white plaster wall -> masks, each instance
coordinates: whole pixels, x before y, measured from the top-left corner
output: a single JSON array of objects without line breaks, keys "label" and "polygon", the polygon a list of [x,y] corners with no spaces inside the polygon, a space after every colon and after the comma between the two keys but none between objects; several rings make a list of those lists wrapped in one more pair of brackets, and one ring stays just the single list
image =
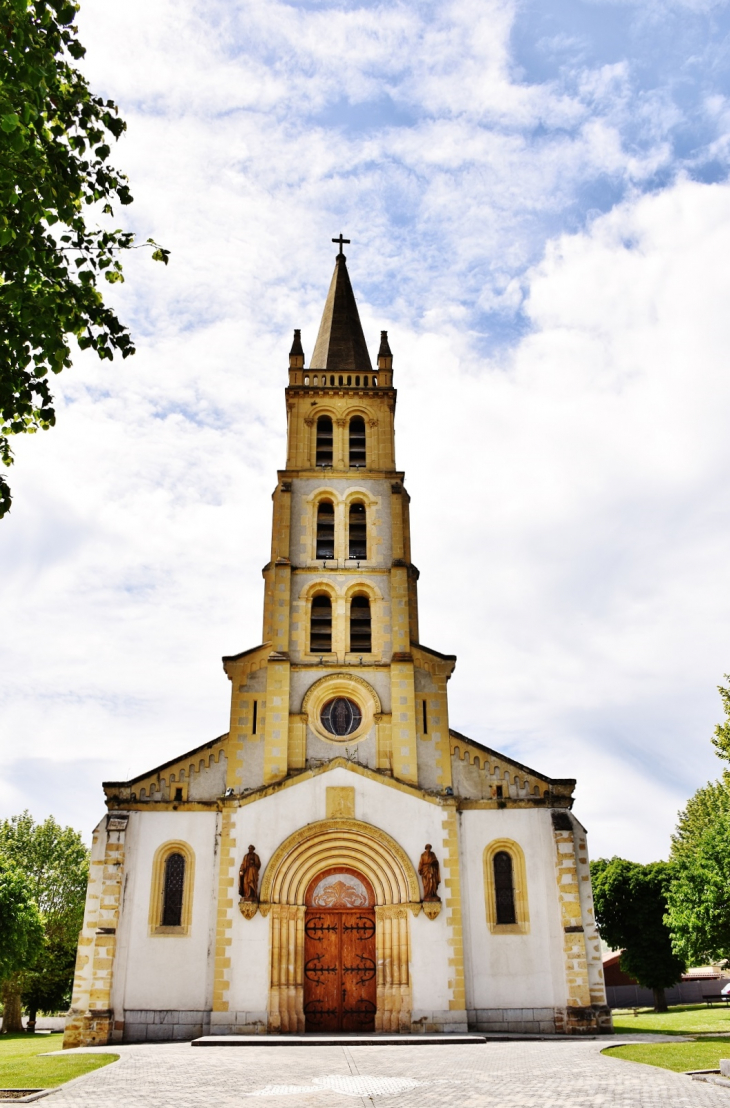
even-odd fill
[{"label": "white plaster wall", "polygon": [[[467,1005],[468,1009],[556,1007],[566,1004],[563,940],[557,894],[555,848],[549,811],[536,809],[464,810],[460,815],[460,827]],[[510,838],[520,845],[525,855],[530,922],[528,934],[492,934],[487,926],[483,860],[484,849],[492,840]]]},{"label": "white plaster wall", "polygon": [[[131,812],[126,835],[125,878],[113,988],[113,1006],[116,1012],[126,1009],[148,1009],[203,1010],[212,1007],[212,943],[214,932],[218,875],[218,816],[215,812]],[[181,840],[188,844],[195,854],[195,867],[191,927],[188,935],[150,935],[149,918],[153,858],[157,848],[169,840]]]},{"label": "white plaster wall", "polygon": [[[391,835],[407,853],[415,868],[426,842],[431,842],[440,860],[443,854],[441,849],[443,812],[440,806],[409,795],[383,782],[373,781],[344,767],[338,768],[242,807],[237,812],[235,837],[238,863],[250,844],[254,845],[262,861],[262,876],[273,853],[288,836],[306,825],[326,818],[326,787],[354,786],[356,818],[374,825]],[[259,1011],[267,1007],[269,983],[269,937],[270,917],[265,919],[258,915],[250,922],[236,912],[232,934],[229,1002],[231,1010]],[[447,942],[446,914],[443,910],[436,920],[430,921],[422,914],[415,918],[409,913],[412,960],[413,1009],[442,1010],[448,1008],[450,947]]]}]

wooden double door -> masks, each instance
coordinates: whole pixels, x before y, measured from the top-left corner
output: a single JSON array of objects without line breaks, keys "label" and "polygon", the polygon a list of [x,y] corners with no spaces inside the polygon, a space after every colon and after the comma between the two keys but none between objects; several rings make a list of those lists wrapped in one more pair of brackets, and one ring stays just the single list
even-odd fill
[{"label": "wooden double door", "polygon": [[[349,878],[349,874],[336,873],[324,891],[330,895],[313,895],[315,903],[306,908],[305,922],[304,967],[304,1010],[306,1031],[372,1031],[375,1027],[377,985],[376,970],[375,914],[370,896],[350,895],[353,883],[336,879]],[[362,906],[348,907],[347,900],[366,900]],[[357,883],[364,890],[364,884],[358,874]],[[318,900],[327,903],[327,907],[319,907]]]}]

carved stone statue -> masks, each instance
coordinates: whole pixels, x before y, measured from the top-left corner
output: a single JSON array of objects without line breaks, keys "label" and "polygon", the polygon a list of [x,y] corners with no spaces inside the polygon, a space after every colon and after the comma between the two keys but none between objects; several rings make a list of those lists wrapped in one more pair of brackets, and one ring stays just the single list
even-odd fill
[{"label": "carved stone statue", "polygon": [[431,844],[426,844],[425,849],[419,860],[418,872],[423,884],[423,901],[441,901],[437,893],[437,889],[440,882],[440,874],[439,863],[431,848]]},{"label": "carved stone statue", "polygon": [[249,845],[248,852],[244,857],[239,872],[239,894],[245,900],[258,903],[258,882],[261,863],[253,845]]}]

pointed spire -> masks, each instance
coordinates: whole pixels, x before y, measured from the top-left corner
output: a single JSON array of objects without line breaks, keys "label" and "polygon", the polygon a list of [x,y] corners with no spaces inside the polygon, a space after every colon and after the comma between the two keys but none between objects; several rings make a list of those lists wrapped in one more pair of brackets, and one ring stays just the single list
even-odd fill
[{"label": "pointed spire", "polygon": [[393,358],[388,339],[388,332],[382,329],[380,346],[378,354],[378,370],[392,370]]},{"label": "pointed spire", "polygon": [[292,345],[289,355],[289,368],[302,368],[304,365],[304,353],[301,342],[301,329],[295,329]]},{"label": "pointed spire", "polygon": [[346,256],[339,250],[313,354],[310,363],[310,369],[323,369],[341,372],[371,372],[372,368],[346,264]]}]

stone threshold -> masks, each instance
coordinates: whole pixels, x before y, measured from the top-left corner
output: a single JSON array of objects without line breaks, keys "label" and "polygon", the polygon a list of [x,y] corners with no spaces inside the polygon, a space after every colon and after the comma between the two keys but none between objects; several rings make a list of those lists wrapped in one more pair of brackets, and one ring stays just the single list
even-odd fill
[{"label": "stone threshold", "polygon": [[379,1033],[365,1034],[353,1032],[324,1034],[311,1033],[300,1035],[293,1034],[281,1035],[272,1034],[256,1035],[208,1035],[193,1040],[190,1045],[194,1047],[225,1047],[242,1046],[254,1047],[269,1046],[273,1047],[356,1046],[414,1045],[412,1046],[483,1044],[488,1040],[486,1035],[470,1033],[465,1034],[451,1033],[400,1034],[394,1035]]}]

